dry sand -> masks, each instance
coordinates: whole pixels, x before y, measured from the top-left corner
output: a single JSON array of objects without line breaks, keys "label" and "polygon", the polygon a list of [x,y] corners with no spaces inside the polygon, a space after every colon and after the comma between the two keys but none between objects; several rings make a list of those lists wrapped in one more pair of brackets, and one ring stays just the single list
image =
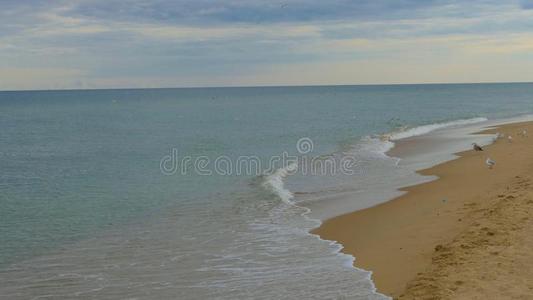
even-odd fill
[{"label": "dry sand", "polygon": [[[313,232],[325,239],[339,241],[344,247],[343,252],[356,256],[355,266],[372,271],[378,291],[398,299],[533,299],[533,123],[517,123],[503,126],[488,133],[500,132],[513,135],[514,140],[511,144],[504,138],[480,152],[469,151],[459,154],[460,158],[420,172],[425,175],[437,175],[439,179],[432,182],[405,188],[406,194],[389,202],[367,209],[347,214],[328,220]],[[491,171],[485,164],[486,157],[492,157],[497,163]],[[527,128],[531,137],[520,137],[518,133]]]}]

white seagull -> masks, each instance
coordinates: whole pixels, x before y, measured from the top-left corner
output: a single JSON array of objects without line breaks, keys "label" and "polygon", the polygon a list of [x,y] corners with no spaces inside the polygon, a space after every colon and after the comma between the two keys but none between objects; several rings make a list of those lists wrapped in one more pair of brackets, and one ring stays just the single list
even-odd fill
[{"label": "white seagull", "polygon": [[508,137],[509,138],[507,138],[509,143],[512,143],[513,142],[513,138],[510,134]]},{"label": "white seagull", "polygon": [[494,137],[492,139],[493,143],[497,142],[500,139],[505,137],[505,135],[501,133],[497,132],[499,133],[496,133]]},{"label": "white seagull", "polygon": [[476,143],[472,143],[473,149],[476,151],[484,151],[483,148]]},{"label": "white seagull", "polygon": [[528,133],[526,129],[524,129],[521,133],[521,134],[523,137],[527,137]]},{"label": "white seagull", "polygon": [[492,169],[496,163],[495,161],[490,158],[487,158],[486,163],[486,165],[490,168],[488,169]]}]

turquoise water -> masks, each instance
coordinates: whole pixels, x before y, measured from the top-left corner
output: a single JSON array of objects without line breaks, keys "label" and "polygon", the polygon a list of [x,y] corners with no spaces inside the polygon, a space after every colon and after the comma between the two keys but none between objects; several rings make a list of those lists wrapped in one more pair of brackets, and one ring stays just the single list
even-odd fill
[{"label": "turquoise water", "polygon": [[[351,258],[337,254],[338,247],[305,233],[319,223],[307,216],[305,193],[322,193],[350,184],[356,175],[314,176],[295,175],[285,178],[254,174],[203,176],[194,172],[165,175],[160,168],[161,160],[175,149],[180,157],[207,157],[212,160],[223,155],[234,161],[240,156],[256,156],[266,165],[270,157],[286,152],[297,156],[296,142],[304,137],[313,141],[312,154],[318,156],[358,150],[366,143],[365,137],[424,125],[476,118],[495,119],[533,113],[533,84],[471,84],[454,85],[357,86],[66,91],[0,92],[0,277],[11,281],[10,288],[0,286],[0,295],[24,298],[43,294],[67,298],[86,290],[95,297],[116,298],[127,290],[130,297],[161,298],[179,295],[184,299],[258,297],[300,298],[325,292],[322,298],[345,296],[349,298],[377,297],[367,272],[350,268]],[[384,175],[391,166],[380,156],[366,156],[360,165]],[[291,202],[284,202],[282,191],[291,191]],[[56,276],[77,273],[65,283]],[[48,277],[51,283],[28,289],[33,283],[41,284]]]}]

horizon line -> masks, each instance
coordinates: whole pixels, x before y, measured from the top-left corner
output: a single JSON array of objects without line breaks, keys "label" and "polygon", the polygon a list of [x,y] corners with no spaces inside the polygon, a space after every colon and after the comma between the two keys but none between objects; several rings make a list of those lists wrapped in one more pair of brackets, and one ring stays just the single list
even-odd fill
[{"label": "horizon line", "polygon": [[240,86],[236,85],[234,86],[230,85],[226,86],[194,86],[172,87],[126,87],[104,88],[69,88],[47,89],[10,89],[4,90],[0,89],[0,93],[5,92],[43,92],[66,91],[94,91],[117,90],[146,90],[169,89],[213,89],[236,88],[291,88],[314,87],[339,87],[362,86],[403,86],[426,85],[465,85],[488,84],[532,84],[533,81],[496,81],[492,82],[488,81],[489,82],[442,82],[410,83],[379,83],[357,84],[321,84],[299,85],[253,85],[245,86],[247,85]]}]

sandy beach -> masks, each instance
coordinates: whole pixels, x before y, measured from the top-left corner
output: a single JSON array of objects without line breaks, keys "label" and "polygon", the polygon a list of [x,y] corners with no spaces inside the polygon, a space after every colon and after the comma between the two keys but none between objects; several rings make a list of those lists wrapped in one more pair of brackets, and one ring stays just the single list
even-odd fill
[{"label": "sandy beach", "polygon": [[[533,235],[533,136],[524,137],[519,134],[525,129],[533,134],[533,123],[515,123],[488,130],[484,133],[500,132],[514,137],[511,143],[506,137],[485,148],[483,152],[469,151],[457,154],[460,158],[419,172],[424,175],[437,175],[438,180],[402,189],[408,193],[389,202],[370,208],[336,217],[326,221],[313,232],[325,239],[339,241],[344,247],[343,251],[356,257],[355,266],[372,271],[377,290],[396,299],[533,299]],[[496,161],[495,168],[489,169],[485,163],[488,156]],[[400,151],[406,140],[398,143],[395,151]]]}]

